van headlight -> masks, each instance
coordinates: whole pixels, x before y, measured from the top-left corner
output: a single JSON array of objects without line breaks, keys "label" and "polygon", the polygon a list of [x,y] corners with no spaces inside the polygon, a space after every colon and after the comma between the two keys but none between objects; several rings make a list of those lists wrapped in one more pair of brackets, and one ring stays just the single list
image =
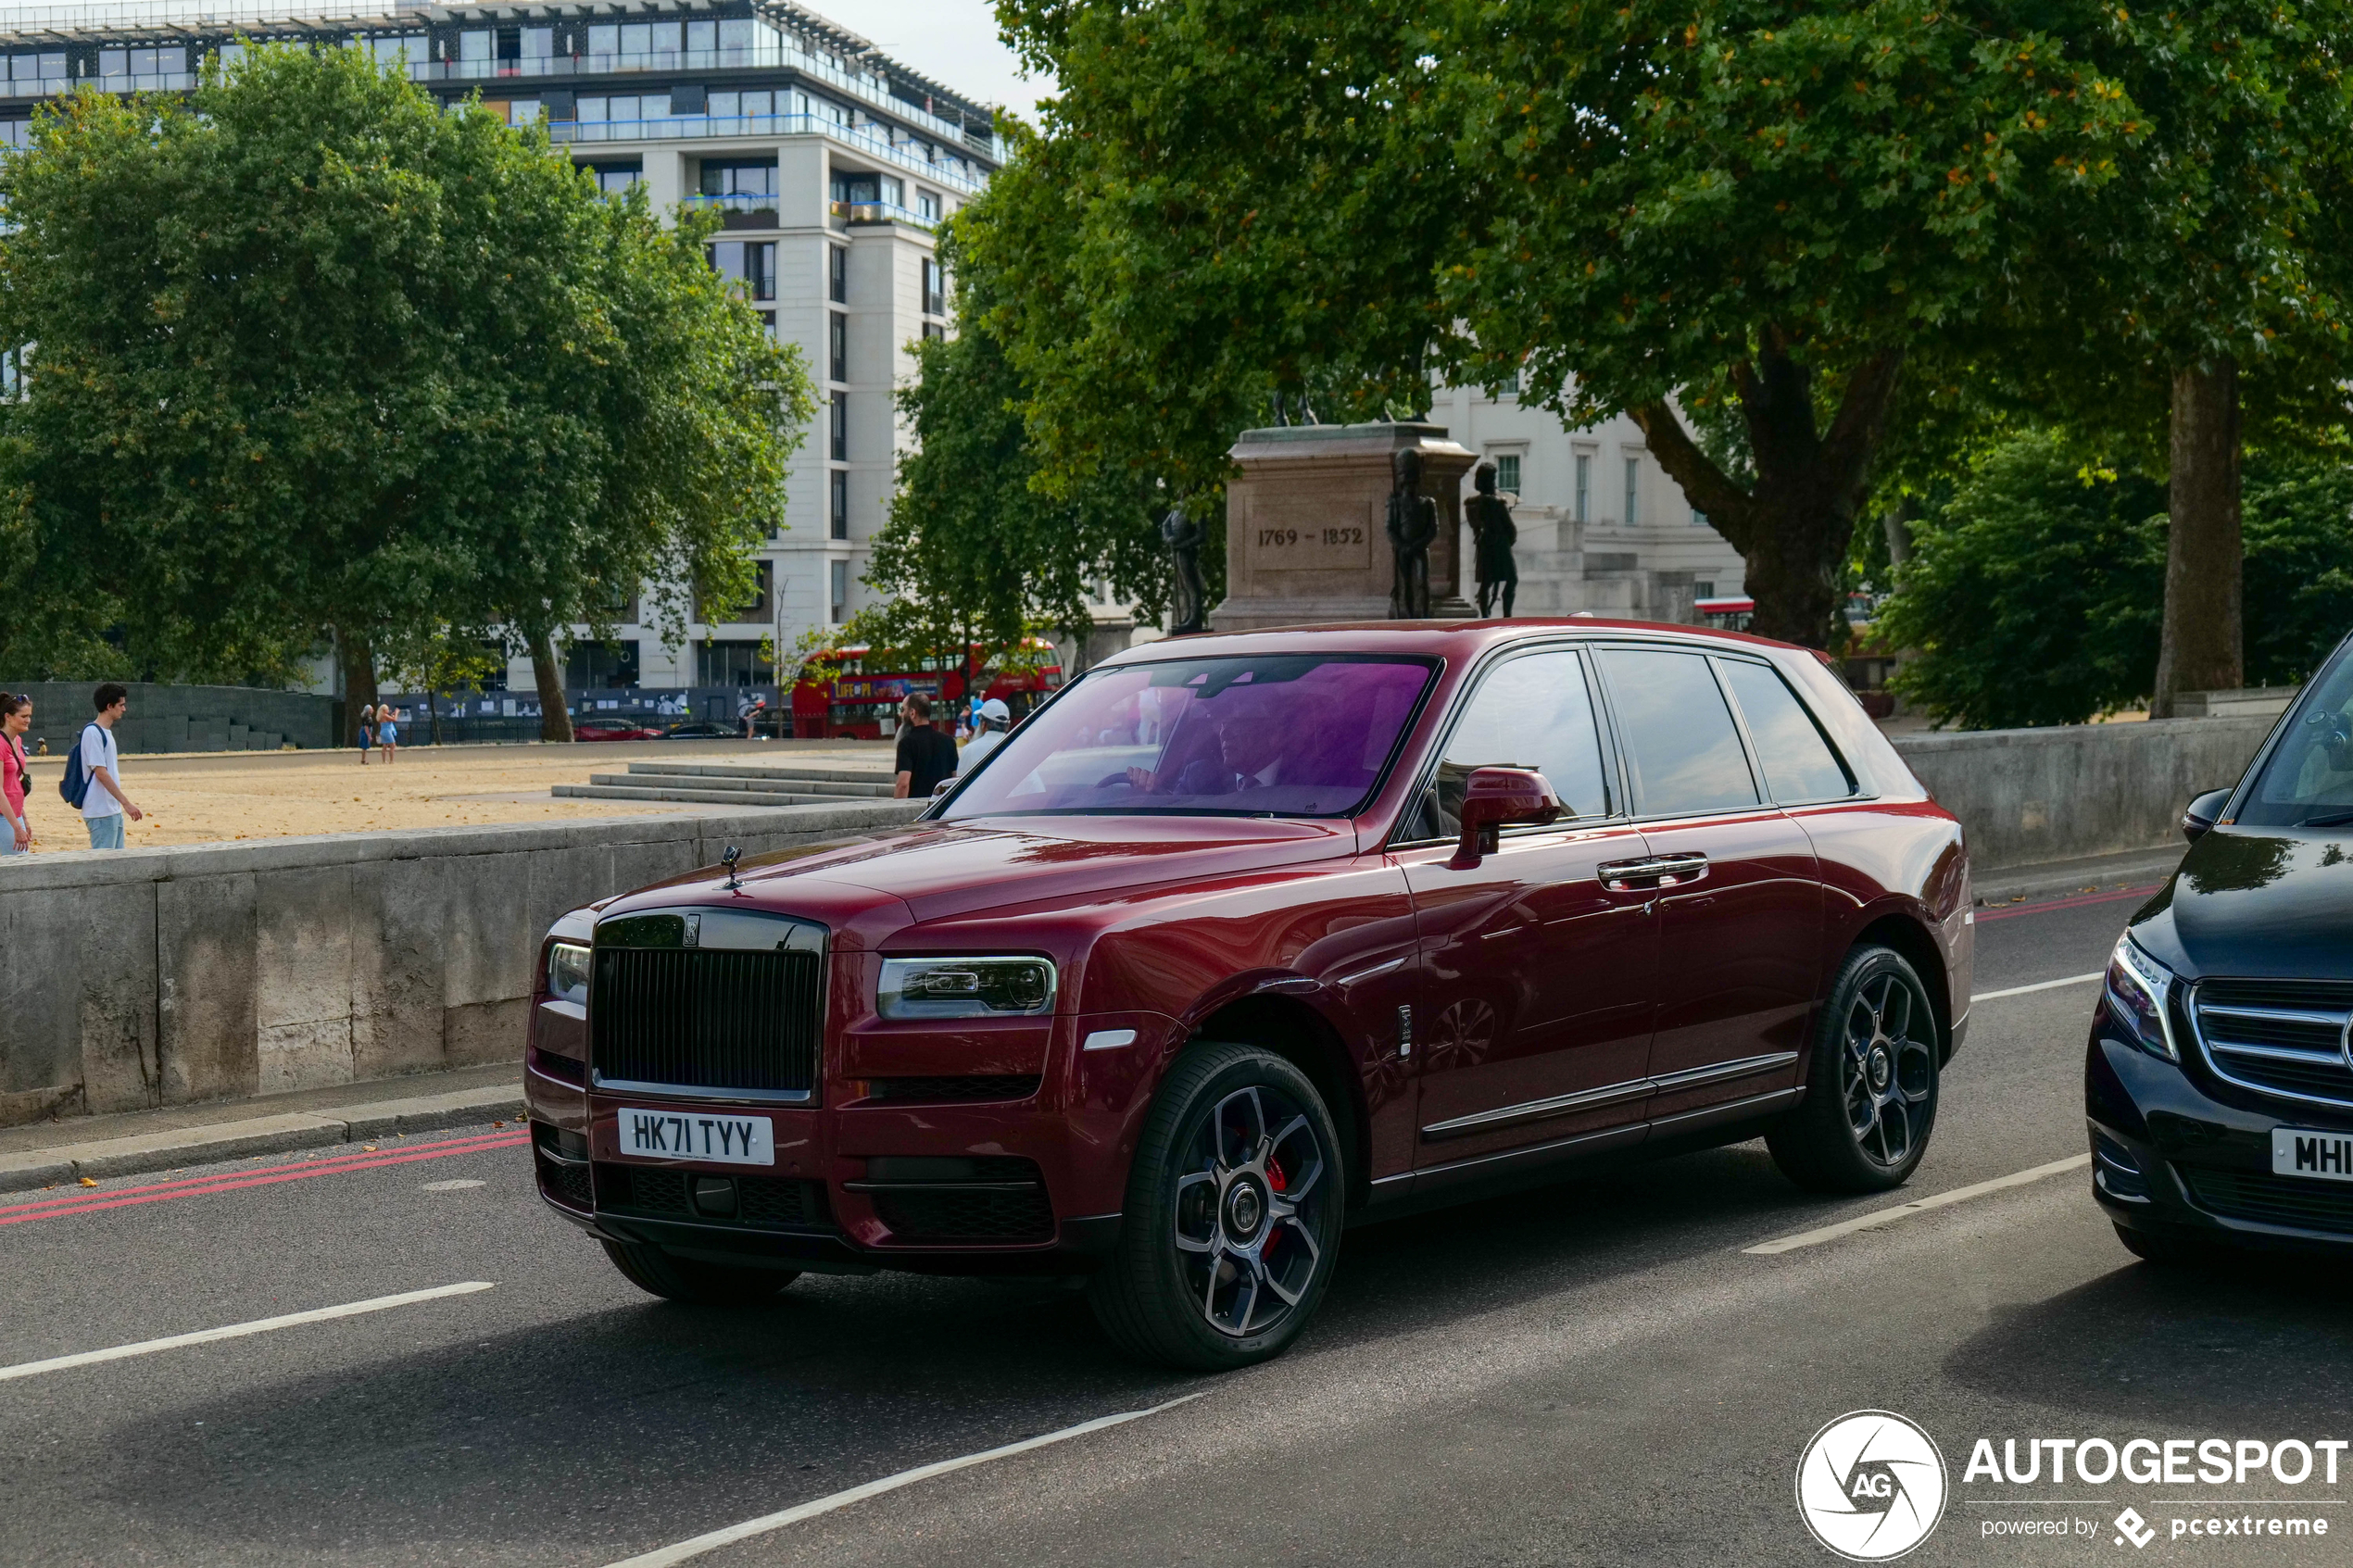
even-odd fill
[{"label": "van headlight", "polygon": [[989,956],[884,960],[875,1010],[885,1019],[932,1019],[1040,1014],[1051,1012],[1056,988],[1056,968],[1051,960],[1036,957]]},{"label": "van headlight", "polygon": [[2171,972],[2134,944],[2128,934],[2118,940],[2106,976],[2106,985],[2115,1017],[2141,1047],[2170,1060],[2180,1060],[2171,1035],[2168,1010],[2170,992],[2175,979]]},{"label": "van headlight", "polygon": [[549,945],[547,962],[547,992],[550,997],[585,1005],[588,999],[591,961],[591,950],[588,947],[564,942],[556,942]]}]

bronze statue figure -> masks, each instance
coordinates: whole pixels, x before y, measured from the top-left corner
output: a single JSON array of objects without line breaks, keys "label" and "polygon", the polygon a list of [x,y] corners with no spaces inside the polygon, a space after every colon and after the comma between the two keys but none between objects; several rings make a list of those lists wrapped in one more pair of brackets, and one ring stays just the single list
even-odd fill
[{"label": "bronze statue figure", "polygon": [[1406,447],[1392,454],[1393,489],[1388,499],[1386,529],[1393,552],[1394,573],[1390,605],[1392,619],[1427,619],[1432,614],[1428,575],[1428,550],[1440,533],[1436,500],[1421,494],[1422,455],[1417,448]]},{"label": "bronze statue figure", "polygon": [[1172,506],[1160,520],[1160,533],[1173,558],[1173,578],[1168,634],[1172,636],[1197,633],[1206,630],[1205,596],[1198,558],[1202,534],[1200,526],[1190,519],[1180,506]]},{"label": "bronze statue figure", "polygon": [[1513,617],[1517,580],[1513,546],[1517,537],[1509,505],[1496,493],[1497,469],[1493,462],[1483,460],[1477,464],[1474,477],[1475,492],[1465,503],[1465,512],[1473,534],[1478,615],[1489,617],[1499,596],[1504,618]]}]

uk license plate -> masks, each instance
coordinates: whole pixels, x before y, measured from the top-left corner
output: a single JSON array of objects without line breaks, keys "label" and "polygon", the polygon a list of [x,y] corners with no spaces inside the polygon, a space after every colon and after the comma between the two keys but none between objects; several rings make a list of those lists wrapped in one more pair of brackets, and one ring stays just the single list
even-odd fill
[{"label": "uk license plate", "polygon": [[625,1158],[684,1160],[766,1166],[774,1164],[772,1120],[766,1117],[700,1111],[622,1108],[617,1114],[618,1151]]},{"label": "uk license plate", "polygon": [[2279,1174],[2353,1183],[2353,1135],[2336,1132],[2279,1127],[2271,1135],[2273,1172]]}]

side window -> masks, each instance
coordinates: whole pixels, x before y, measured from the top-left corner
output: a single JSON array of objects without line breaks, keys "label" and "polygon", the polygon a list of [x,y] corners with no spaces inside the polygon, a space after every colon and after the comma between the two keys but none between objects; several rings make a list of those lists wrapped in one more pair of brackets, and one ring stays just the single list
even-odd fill
[{"label": "side window", "polygon": [[1698,653],[1659,648],[1605,648],[1599,652],[1624,744],[1637,811],[1646,815],[1670,815],[1734,809],[1757,804],[1759,799],[1733,719],[1706,659]]},{"label": "side window", "polygon": [[1606,816],[1609,807],[1596,721],[1580,657],[1571,650],[1525,655],[1504,662],[1485,675],[1451,735],[1415,837],[1452,837],[1459,833],[1459,809],[1468,773],[1481,766],[1514,766],[1536,769],[1551,783],[1569,815],[1581,818]]},{"label": "side window", "polygon": [[1746,660],[1726,659],[1718,661],[1744,718],[1772,798],[1785,803],[1845,798],[1855,791],[1851,779],[1810,715],[1776,671]]}]

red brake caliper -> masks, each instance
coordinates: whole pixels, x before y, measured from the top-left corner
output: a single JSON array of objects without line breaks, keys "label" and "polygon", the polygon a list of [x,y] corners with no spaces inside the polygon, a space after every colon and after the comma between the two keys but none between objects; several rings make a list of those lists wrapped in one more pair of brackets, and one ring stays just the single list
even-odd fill
[{"label": "red brake caliper", "polygon": [[[1269,1185],[1273,1191],[1278,1194],[1287,1191],[1288,1178],[1277,1159],[1270,1155],[1266,1164],[1266,1170]],[[1263,1245],[1260,1256],[1262,1263],[1270,1258],[1277,1244],[1280,1232],[1270,1229]]]}]

